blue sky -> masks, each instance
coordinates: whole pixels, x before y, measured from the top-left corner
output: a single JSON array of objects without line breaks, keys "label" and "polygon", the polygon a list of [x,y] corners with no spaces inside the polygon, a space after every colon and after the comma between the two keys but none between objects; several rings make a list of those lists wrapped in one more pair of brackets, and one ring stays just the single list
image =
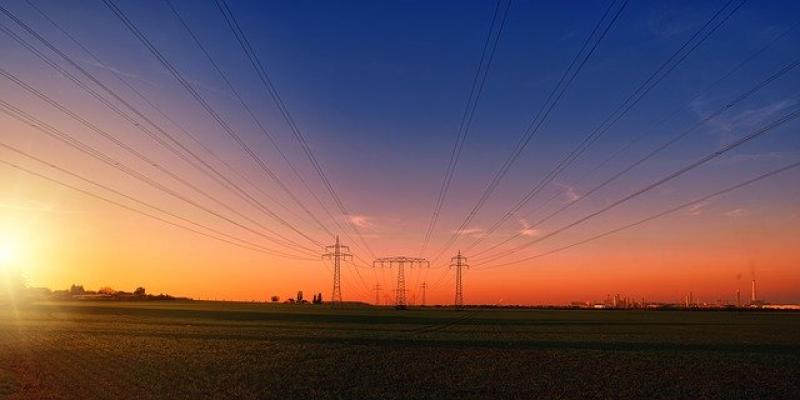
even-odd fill
[{"label": "blue sky", "polygon": [[[230,4],[292,112],[335,181],[349,192],[345,196],[366,214],[380,214],[384,211],[359,200],[366,196],[433,200],[439,185],[494,8],[494,2],[235,2]],[[607,6],[607,2],[582,2],[566,9],[561,2],[514,2],[461,160],[451,198],[455,207],[467,207],[510,151],[526,125]],[[724,3],[723,2],[631,2],[510,175],[509,182],[519,182],[553,164],[600,121]],[[611,130],[586,159],[595,161],[677,107],[683,108],[667,127],[684,127],[719,103],[798,56],[796,27],[755,61],[697,101],[686,103],[705,85],[795,23],[799,6],[793,2],[747,2],[731,19]],[[210,121],[101,2],[34,2],[116,69],[135,78],[143,91],[171,109],[180,121],[206,135],[208,142],[228,146],[217,132],[209,130]],[[117,3],[173,63],[267,156],[274,156],[166,6],[157,1],[121,1]],[[272,103],[266,96],[213,2],[174,2],[177,8],[288,151],[300,153]],[[738,110],[745,114],[792,102],[799,84],[796,73],[770,87]],[[707,150],[722,141],[712,129],[685,142],[664,163],[690,160],[695,149]],[[7,7],[69,49],[74,48],[25,3],[13,1]],[[796,135],[787,135],[749,147],[750,152],[798,150]],[[652,145],[676,130],[660,127],[642,143]],[[7,39],[1,46],[21,51]],[[104,72],[82,57],[95,71]],[[514,189],[502,190],[512,197]]]}]

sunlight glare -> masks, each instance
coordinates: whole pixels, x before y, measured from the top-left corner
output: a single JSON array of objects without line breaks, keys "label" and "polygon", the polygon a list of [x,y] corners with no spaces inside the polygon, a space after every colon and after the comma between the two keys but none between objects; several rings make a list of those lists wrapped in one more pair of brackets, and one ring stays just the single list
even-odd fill
[{"label": "sunlight glare", "polygon": [[11,243],[7,242],[0,242],[0,266],[9,264],[13,261],[15,254],[15,250]]}]

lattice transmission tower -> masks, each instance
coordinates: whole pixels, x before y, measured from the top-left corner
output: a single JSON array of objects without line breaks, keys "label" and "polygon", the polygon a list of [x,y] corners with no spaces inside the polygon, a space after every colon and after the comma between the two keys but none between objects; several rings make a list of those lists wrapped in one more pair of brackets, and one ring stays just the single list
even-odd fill
[{"label": "lattice transmission tower", "polygon": [[373,290],[375,291],[376,295],[375,301],[375,305],[380,305],[381,303],[381,299],[380,295],[382,287],[380,284],[376,284]]},{"label": "lattice transmission tower", "polygon": [[375,259],[373,262],[373,267],[389,267],[396,266],[398,271],[396,294],[396,299],[395,304],[397,309],[406,309],[407,307],[405,280],[405,274],[404,270],[407,265],[410,269],[415,266],[420,267],[424,266],[429,267],[430,265],[428,260],[424,258],[399,256],[394,257],[387,257]]},{"label": "lattice transmission tower", "polygon": [[456,268],[456,279],[455,302],[455,307],[460,310],[463,306],[463,296],[462,273],[462,269],[470,267],[466,264],[467,258],[461,254],[460,250],[456,256],[451,258],[450,268]]},{"label": "lattice transmission tower", "polygon": [[322,259],[329,259],[333,260],[334,267],[333,282],[333,289],[331,299],[331,304],[335,305],[342,302],[341,283],[341,262],[343,261],[352,260],[349,247],[341,245],[337,234],[335,244],[331,246],[326,246],[327,253],[322,255]]}]

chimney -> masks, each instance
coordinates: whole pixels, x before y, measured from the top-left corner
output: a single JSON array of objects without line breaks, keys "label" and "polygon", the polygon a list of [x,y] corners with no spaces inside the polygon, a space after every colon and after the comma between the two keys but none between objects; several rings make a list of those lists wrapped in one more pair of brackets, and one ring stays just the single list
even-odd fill
[{"label": "chimney", "polygon": [[757,302],[756,285],[756,281],[754,280],[752,280],[751,287],[751,303],[754,304]]}]

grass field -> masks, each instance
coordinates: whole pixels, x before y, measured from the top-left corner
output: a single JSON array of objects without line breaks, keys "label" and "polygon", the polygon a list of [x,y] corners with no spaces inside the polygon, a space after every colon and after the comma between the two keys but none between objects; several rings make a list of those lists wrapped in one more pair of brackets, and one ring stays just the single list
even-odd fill
[{"label": "grass field", "polygon": [[377,398],[398,399],[421,398],[800,398],[800,313],[492,310],[458,312],[440,309],[399,311],[359,306],[332,310],[329,306],[300,306],[206,303],[80,303],[38,303],[18,309],[0,309],[0,398],[18,399],[245,398]]}]

